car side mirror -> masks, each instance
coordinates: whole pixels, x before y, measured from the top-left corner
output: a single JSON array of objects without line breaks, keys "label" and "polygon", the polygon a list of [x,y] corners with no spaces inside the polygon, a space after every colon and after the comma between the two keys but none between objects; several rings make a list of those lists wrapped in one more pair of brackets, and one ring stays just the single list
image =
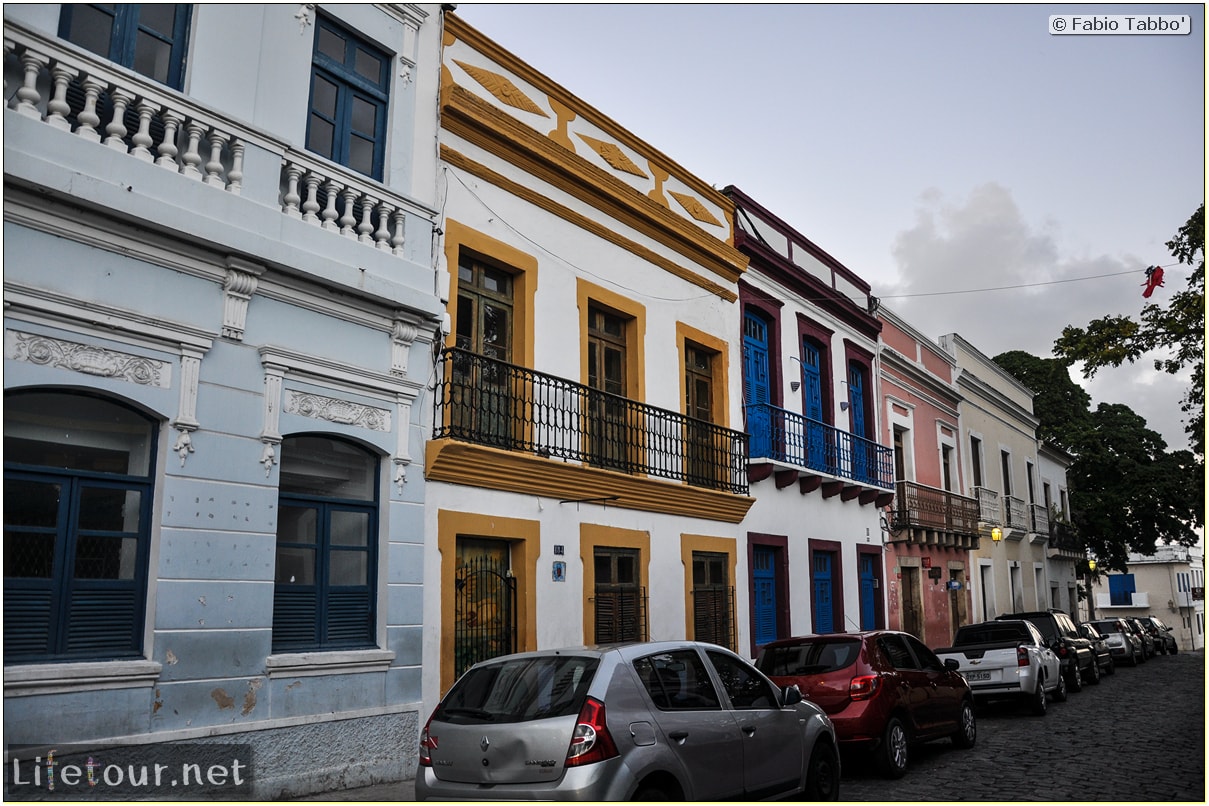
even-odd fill
[{"label": "car side mirror", "polygon": [[956,671],[960,669],[960,662],[953,658],[946,658],[943,664],[945,669],[951,671]]},{"label": "car side mirror", "polygon": [[786,687],[783,691],[783,702],[784,706],[791,706],[803,701],[803,696],[798,686],[795,684]]}]

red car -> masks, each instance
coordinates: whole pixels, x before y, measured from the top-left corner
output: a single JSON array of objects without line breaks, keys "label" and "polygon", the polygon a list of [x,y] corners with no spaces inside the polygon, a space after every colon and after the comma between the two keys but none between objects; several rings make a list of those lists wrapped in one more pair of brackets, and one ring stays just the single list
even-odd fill
[{"label": "red car", "polygon": [[973,698],[967,681],[956,671],[957,661],[950,659],[946,664],[913,635],[894,631],[872,631],[846,634],[811,635],[774,641],[761,648],[756,666],[779,686],[797,685],[805,698],[821,706],[833,722],[840,747],[870,754],[880,773],[895,779],[906,772],[911,744],[947,737],[959,748],[973,747],[977,735]]}]

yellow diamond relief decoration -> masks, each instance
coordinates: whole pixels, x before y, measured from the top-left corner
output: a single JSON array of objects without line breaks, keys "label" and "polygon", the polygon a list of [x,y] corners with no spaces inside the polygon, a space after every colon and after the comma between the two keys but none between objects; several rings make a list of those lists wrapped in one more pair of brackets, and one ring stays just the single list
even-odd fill
[{"label": "yellow diamond relief decoration", "polygon": [[506,77],[460,61],[454,60],[457,64],[501,102],[513,107],[549,118],[548,114],[525,94],[522,90]]},{"label": "yellow diamond relief decoration", "polygon": [[721,226],[721,222],[718,221],[700,201],[689,195],[668,190],[668,193],[697,221],[717,226]]},{"label": "yellow diamond relief decoration", "polygon": [[617,145],[588,136],[578,132],[579,137],[603,158],[614,169],[644,178],[649,178]]}]

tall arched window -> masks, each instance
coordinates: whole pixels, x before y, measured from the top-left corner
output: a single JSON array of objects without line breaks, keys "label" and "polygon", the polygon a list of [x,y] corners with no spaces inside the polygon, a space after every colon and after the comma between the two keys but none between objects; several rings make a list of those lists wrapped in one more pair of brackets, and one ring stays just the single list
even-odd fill
[{"label": "tall arched window", "polygon": [[124,405],[88,395],[40,391],[6,395],[4,417],[4,663],[142,657],[156,430],[154,421]]},{"label": "tall arched window", "polygon": [[348,442],[322,435],[287,436],[282,443],[272,641],[273,651],[375,646],[376,636],[375,584],[378,512],[378,460],[373,454]]}]

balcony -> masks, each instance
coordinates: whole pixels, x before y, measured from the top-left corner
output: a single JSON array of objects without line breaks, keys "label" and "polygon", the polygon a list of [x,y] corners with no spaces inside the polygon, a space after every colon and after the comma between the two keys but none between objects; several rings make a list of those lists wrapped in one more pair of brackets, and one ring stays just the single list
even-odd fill
[{"label": "balcony", "polygon": [[1021,499],[1010,496],[1004,496],[1003,500],[1004,520],[1003,524],[1006,528],[1004,535],[1005,539],[1021,540],[1029,530],[1030,525],[1026,503]]},{"label": "balcony", "polygon": [[997,526],[1001,524],[1000,501],[998,491],[983,487],[973,487],[974,496],[978,503],[978,521],[989,526]]},{"label": "balcony", "polygon": [[767,404],[749,404],[746,408],[752,467],[748,477],[754,482],[775,474],[777,487],[784,487],[797,481],[803,494],[822,488],[824,498],[839,494],[845,500],[859,497],[862,504],[876,502],[879,507],[889,503],[893,496],[893,455],[891,449],[878,443],[793,412]]},{"label": "balcony", "polygon": [[891,541],[974,549],[978,548],[978,531],[979,509],[977,500],[940,489],[908,481],[897,481],[891,520]]},{"label": "balcony", "polygon": [[267,131],[243,123],[174,90],[60,40],[7,24],[4,39],[5,79],[9,88],[5,144],[13,159],[5,165],[6,181],[44,182],[43,154],[73,176],[72,199],[139,223],[155,223],[174,234],[220,244],[234,252],[267,257],[299,274],[310,274],[320,281],[361,289],[363,293],[439,313],[436,295],[415,291],[431,284],[431,234],[437,211],[374,180],[288,144]]},{"label": "balcony", "polygon": [[1030,542],[1037,543],[1042,543],[1048,540],[1050,532],[1049,510],[1046,506],[1038,504],[1029,504],[1027,507],[1029,519],[1029,528]]},{"label": "balcony", "polygon": [[1078,559],[1084,556],[1082,548],[1076,534],[1068,522],[1060,520],[1051,520],[1047,554],[1049,558],[1061,557],[1069,559]]},{"label": "balcony", "polygon": [[451,439],[512,453],[523,453],[545,461],[558,460],[599,471],[671,480],[697,488],[735,495],[746,495],[747,434],[594,389],[588,386],[456,348],[445,348],[440,355],[441,376],[435,391],[433,440]]}]

